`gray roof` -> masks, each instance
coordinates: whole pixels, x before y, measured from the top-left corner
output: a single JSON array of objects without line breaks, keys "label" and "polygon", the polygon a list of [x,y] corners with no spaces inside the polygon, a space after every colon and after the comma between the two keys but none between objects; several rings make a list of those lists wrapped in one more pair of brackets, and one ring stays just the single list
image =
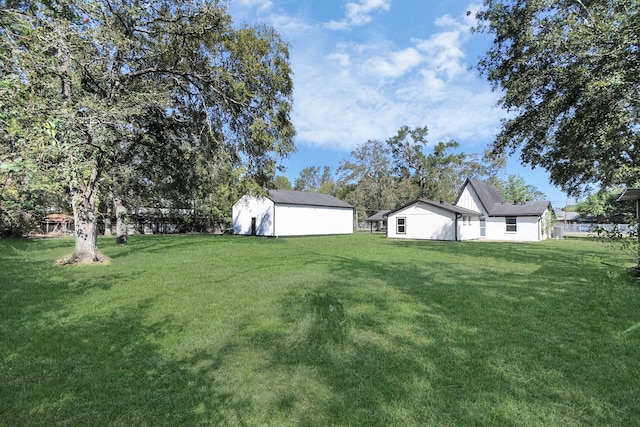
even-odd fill
[{"label": "gray roof", "polygon": [[364,220],[367,222],[373,222],[382,221],[386,220],[386,218],[387,214],[391,211],[387,210],[382,210]]},{"label": "gray roof", "polygon": [[268,195],[269,199],[278,204],[315,206],[349,208],[353,208],[351,205],[329,194],[284,190],[269,190]]},{"label": "gray roof", "polygon": [[500,204],[503,202],[502,197],[499,191],[495,186],[478,180],[467,179],[467,181],[461,190],[456,203],[457,204],[461,196],[464,189],[467,185],[470,185],[478,196],[485,211],[490,214],[492,207],[496,204]]},{"label": "gray roof", "polygon": [[[510,203],[503,201],[502,197],[498,189],[493,185],[477,180],[467,179],[466,185],[471,185],[478,196],[483,207],[489,216],[538,216],[543,214],[546,209],[551,207],[550,201],[540,201],[520,202]],[[458,201],[462,194],[461,190]]]},{"label": "gray roof", "polygon": [[531,202],[519,202],[514,204],[508,203],[494,204],[489,212],[488,212],[490,216],[538,216],[543,214],[550,206],[550,201],[533,201]]},{"label": "gray roof", "polygon": [[627,188],[623,193],[617,200],[621,201],[626,200],[639,200],[640,198],[640,188]]},{"label": "gray roof", "polygon": [[394,213],[414,204],[421,203],[436,207],[448,211],[463,215],[478,216],[482,215],[481,213],[454,205],[444,202],[438,202],[426,199],[418,199],[403,205],[399,207],[392,211],[388,212],[387,216],[390,214]]}]

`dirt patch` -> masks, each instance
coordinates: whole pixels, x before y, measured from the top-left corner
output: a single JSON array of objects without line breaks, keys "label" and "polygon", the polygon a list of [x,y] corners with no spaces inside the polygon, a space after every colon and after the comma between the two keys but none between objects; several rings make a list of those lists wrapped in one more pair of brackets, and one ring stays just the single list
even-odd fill
[{"label": "dirt patch", "polygon": [[94,258],[84,257],[85,258],[80,258],[73,255],[56,260],[56,265],[62,266],[67,265],[103,265],[110,264],[111,260],[110,258],[100,253],[98,253]]}]

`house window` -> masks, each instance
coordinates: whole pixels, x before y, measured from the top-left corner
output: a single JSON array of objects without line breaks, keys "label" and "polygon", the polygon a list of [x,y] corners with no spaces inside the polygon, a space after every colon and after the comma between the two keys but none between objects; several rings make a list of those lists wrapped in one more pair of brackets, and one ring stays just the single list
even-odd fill
[{"label": "house window", "polygon": [[396,226],[397,234],[406,234],[406,218],[404,217],[399,217],[397,218],[396,219]]},{"label": "house window", "polygon": [[513,232],[513,233],[517,232],[517,218],[515,217],[506,217],[506,232]]}]

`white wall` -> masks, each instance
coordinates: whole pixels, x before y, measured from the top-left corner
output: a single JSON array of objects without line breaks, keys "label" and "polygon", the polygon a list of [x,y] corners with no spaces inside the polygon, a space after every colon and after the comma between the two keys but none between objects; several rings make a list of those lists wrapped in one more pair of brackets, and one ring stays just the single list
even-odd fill
[{"label": "white wall", "polygon": [[506,232],[506,222],[505,217],[488,217],[486,220],[486,240],[493,240],[516,241],[537,241],[541,240],[540,233],[540,223],[538,217],[517,217],[516,221],[517,227],[517,232]]},{"label": "white wall", "polygon": [[459,240],[472,240],[481,239],[480,218],[476,216],[471,216],[471,220],[470,223],[465,225],[464,220],[461,218],[458,219],[458,228],[459,232],[458,237]]},{"label": "white wall", "polygon": [[[387,237],[393,238],[416,239],[443,240],[455,240],[455,213],[429,206],[428,210],[424,205],[414,204],[394,213],[388,217],[387,228]],[[397,234],[397,217],[402,217],[406,218],[405,222],[406,228],[406,234]]]},{"label": "white wall", "polygon": [[232,206],[233,234],[250,235],[252,230],[252,218],[256,218],[256,235],[265,236],[293,236],[339,234],[353,234],[353,209],[349,208],[303,206],[295,205],[275,205],[270,199],[250,196],[244,196]]},{"label": "white wall", "polygon": [[232,210],[233,230],[234,234],[250,235],[252,231],[252,218],[256,218],[256,235],[267,236],[274,236],[274,203],[267,198],[250,196],[245,195],[237,202],[233,206]]},{"label": "white wall", "polygon": [[304,206],[296,205],[288,205],[278,204],[275,208],[275,236],[293,236],[316,235],[347,234],[353,234],[353,209],[349,208]]}]

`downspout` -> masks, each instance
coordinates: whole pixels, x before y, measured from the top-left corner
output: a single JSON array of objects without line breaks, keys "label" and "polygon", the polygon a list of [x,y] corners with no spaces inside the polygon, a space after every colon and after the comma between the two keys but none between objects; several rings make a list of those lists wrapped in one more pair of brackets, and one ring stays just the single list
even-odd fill
[{"label": "downspout", "polygon": [[462,216],[461,214],[457,213],[455,215],[455,241],[458,241],[458,221]]}]

